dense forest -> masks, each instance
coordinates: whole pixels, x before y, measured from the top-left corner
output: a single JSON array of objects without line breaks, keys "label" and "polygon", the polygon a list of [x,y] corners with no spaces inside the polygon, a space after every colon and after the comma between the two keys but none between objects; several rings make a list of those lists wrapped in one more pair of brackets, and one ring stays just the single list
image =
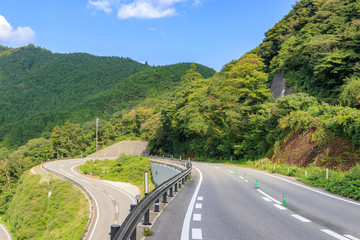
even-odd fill
[{"label": "dense forest", "polygon": [[[351,169],[359,163],[360,150],[360,81],[359,76],[360,44],[360,2],[353,0],[300,0],[289,13],[265,34],[265,39],[257,48],[225,65],[219,73],[202,65],[186,63],[157,67],[152,67],[123,58],[104,58],[83,54],[54,54],[46,50],[32,46],[16,49],[0,48],[0,87],[4,95],[0,100],[0,147],[0,215],[4,212],[13,192],[14,186],[24,171],[46,159],[86,155],[95,151],[95,118],[100,116],[99,131],[99,145],[103,147],[124,139],[137,139],[148,140],[153,153],[195,157],[199,159],[208,159],[240,161],[267,158],[276,163],[286,162],[300,166],[318,165],[344,171]],[[280,70],[285,77],[287,87],[292,89],[293,94],[275,100],[269,89],[273,78]],[[353,179],[359,184],[360,174],[359,170],[351,170]]]}]

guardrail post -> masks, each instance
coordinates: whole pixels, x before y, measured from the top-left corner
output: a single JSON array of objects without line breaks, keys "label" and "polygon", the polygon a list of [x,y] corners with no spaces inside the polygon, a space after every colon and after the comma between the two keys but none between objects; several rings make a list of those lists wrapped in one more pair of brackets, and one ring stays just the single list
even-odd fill
[{"label": "guardrail post", "polygon": [[[135,226],[135,228],[131,235],[130,240],[136,240],[136,230],[137,232],[136,228]],[[136,206],[136,204],[130,204],[130,213]]]},{"label": "guardrail post", "polygon": [[110,240],[114,240],[114,238],[118,230],[120,229],[120,225],[111,225],[111,232],[109,233],[110,235]]},{"label": "guardrail post", "polygon": [[168,189],[170,190],[169,197],[173,197],[173,186],[172,186]]},{"label": "guardrail post", "polygon": [[157,201],[155,203],[155,207],[154,212],[160,212],[159,207],[159,199],[157,199]]},{"label": "guardrail post", "polygon": [[163,193],[163,199],[162,203],[167,203],[167,191]]},{"label": "guardrail post", "polygon": [[178,183],[175,183],[174,187],[175,186],[174,192],[178,192]]}]

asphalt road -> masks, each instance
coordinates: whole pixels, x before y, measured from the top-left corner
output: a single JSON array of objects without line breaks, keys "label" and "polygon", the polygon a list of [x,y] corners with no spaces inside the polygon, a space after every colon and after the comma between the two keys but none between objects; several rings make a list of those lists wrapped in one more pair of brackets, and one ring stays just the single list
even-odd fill
[{"label": "asphalt road", "polygon": [[0,224],[0,239],[3,240],[12,240],[11,235],[6,227],[7,226],[5,226],[2,224]]},{"label": "asphalt road", "polygon": [[[146,239],[167,240],[173,240],[201,239],[210,240],[243,239],[247,240],[272,239],[276,240],[301,239],[360,239],[360,202],[355,201],[332,194],[320,189],[309,187],[290,178],[250,169],[215,164],[199,163],[193,162],[194,169],[191,180],[169,205],[164,212],[155,223],[152,229],[154,235]],[[283,193],[286,193],[286,206],[283,206]],[[256,189],[256,180],[258,180],[258,189]]]},{"label": "asphalt road", "polygon": [[102,181],[84,176],[76,172],[75,167],[82,164],[89,159],[72,159],[70,160],[64,160],[46,163],[45,166],[49,169],[67,177],[75,181],[80,184],[88,190],[94,199],[94,210],[93,223],[89,231],[86,239],[93,240],[103,240],[109,239],[110,226],[113,224],[121,224],[128,214],[131,204],[135,203],[135,199],[128,193],[120,189],[106,183]]}]

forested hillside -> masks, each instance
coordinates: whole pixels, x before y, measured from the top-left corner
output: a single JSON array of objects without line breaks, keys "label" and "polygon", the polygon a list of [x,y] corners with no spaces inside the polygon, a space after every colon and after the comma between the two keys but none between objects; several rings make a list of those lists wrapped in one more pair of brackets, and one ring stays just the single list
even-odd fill
[{"label": "forested hillside", "polygon": [[[305,92],[317,97],[319,99],[335,104],[340,102],[346,105],[355,106],[359,105],[358,99],[352,102],[348,99],[348,93],[344,92],[344,86],[358,84],[359,80],[360,68],[359,62],[360,58],[360,1],[352,0],[302,0],[295,4],[294,9],[273,27],[273,28],[266,32],[264,41],[259,48],[255,50],[264,61],[267,67],[267,72],[271,73],[269,80],[279,71],[282,70],[286,78],[286,83],[288,87],[292,87],[295,92]],[[356,90],[358,95],[360,90]]]},{"label": "forested hillside", "polygon": [[[155,97],[166,91],[172,91],[181,77],[190,68],[190,64],[178,64],[161,67],[152,67],[134,61],[128,58],[110,57],[98,57],[83,53],[65,54],[54,54],[44,49],[30,45],[26,47],[11,49],[2,47],[0,54],[0,89],[2,93],[0,97],[0,144],[9,148],[20,146],[30,139],[42,136],[47,137],[54,126],[58,124],[62,125],[68,120],[78,123],[83,123],[97,117],[109,117],[115,112],[124,108],[128,109],[136,105],[146,97]],[[214,70],[200,65],[199,69],[204,75],[209,77],[214,74]]]}]

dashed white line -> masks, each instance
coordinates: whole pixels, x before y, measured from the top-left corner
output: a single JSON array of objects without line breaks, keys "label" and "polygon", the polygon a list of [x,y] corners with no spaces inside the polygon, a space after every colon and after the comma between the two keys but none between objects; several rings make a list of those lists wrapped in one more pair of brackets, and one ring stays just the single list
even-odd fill
[{"label": "dashed white line", "polygon": [[102,187],[96,186],[98,189],[104,192],[104,189],[100,188]]},{"label": "dashed white line", "polygon": [[273,204],[274,206],[281,210],[285,210],[288,208],[286,208],[281,205],[277,204]]},{"label": "dashed white line", "polygon": [[203,196],[199,196],[197,199],[198,201],[202,201],[203,200]]},{"label": "dashed white line", "polygon": [[114,197],[110,194],[109,193],[109,197],[114,201],[115,201]]},{"label": "dashed white line", "polygon": [[83,181],[87,183],[91,183],[87,181],[88,180],[80,179]]},{"label": "dashed white line", "polygon": [[202,233],[201,229],[196,228],[192,228],[192,239],[203,239],[202,237]]},{"label": "dashed white line", "polygon": [[[198,193],[202,182],[202,174],[200,170],[198,168],[194,167],[193,167],[199,174],[199,181],[192,198],[189,205],[184,219],[181,236],[181,240],[187,240],[189,239],[190,225],[191,218],[193,210]],[[201,233],[201,230],[200,231]]]},{"label": "dashed white line", "polygon": [[193,221],[201,221],[201,214],[194,214],[193,219]]},{"label": "dashed white line", "polygon": [[248,182],[248,180],[245,180],[245,182]]},{"label": "dashed white line", "polygon": [[263,197],[261,198],[268,202],[272,201],[270,199],[266,197]]},{"label": "dashed white line", "polygon": [[301,221],[305,223],[307,223],[311,222],[311,221],[299,215],[291,215],[295,218],[296,218]]},{"label": "dashed white line", "polygon": [[343,235],[346,237],[352,240],[359,240],[359,239],[351,235]]},{"label": "dashed white line", "polygon": [[119,211],[117,204],[115,208],[116,208],[116,212],[118,215]]},{"label": "dashed white line", "polygon": [[235,172],[231,171],[228,171],[228,172],[233,174]]},{"label": "dashed white line", "polygon": [[241,179],[244,180],[244,177],[240,176]]},{"label": "dashed white line", "polygon": [[195,208],[200,209],[202,208],[202,204],[200,203],[196,203]]},{"label": "dashed white line", "polygon": [[340,240],[347,240],[349,239],[342,236],[341,235],[334,232],[330,230],[326,229],[321,229],[322,232],[327,233],[327,234],[336,238]]},{"label": "dashed white line", "polygon": [[279,204],[280,204],[282,203],[278,201],[267,194],[262,191],[263,190],[257,189],[259,192],[269,199],[270,199],[276,203]]}]

